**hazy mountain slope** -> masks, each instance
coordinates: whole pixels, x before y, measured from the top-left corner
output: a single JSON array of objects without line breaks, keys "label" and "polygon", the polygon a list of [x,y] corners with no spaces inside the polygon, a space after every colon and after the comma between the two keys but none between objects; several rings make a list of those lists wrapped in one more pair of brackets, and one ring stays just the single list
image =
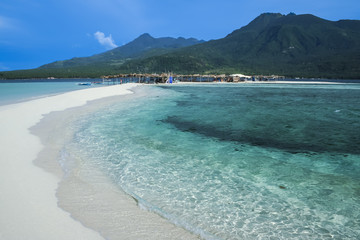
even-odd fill
[{"label": "hazy mountain slope", "polygon": [[123,63],[127,60],[131,59],[142,58],[167,53],[180,48],[189,46],[203,42],[193,38],[186,39],[181,37],[177,38],[166,37],[160,38],[154,38],[147,33],[143,34],[131,42],[123,46],[121,46],[106,52],[88,57],[74,58],[69,60],[59,61],[41,66],[40,68],[55,68],[78,67],[96,64],[104,65],[105,64],[114,65],[118,65]]},{"label": "hazy mountain slope", "polygon": [[161,71],[165,69],[177,72],[241,72],[252,74],[278,74],[292,76],[325,77],[360,78],[360,21],[354,20],[343,20],[335,22],[325,20],[312,15],[298,15],[292,14],[286,15],[267,13],[259,16],[246,26],[233,32],[224,38],[185,48],[175,52],[138,61],[130,61],[119,68],[120,71],[131,71],[135,66],[144,68],[149,71]]},{"label": "hazy mountain slope", "polygon": [[351,78],[360,80],[360,20],[351,20],[329,21],[309,14],[301,15],[290,14],[286,15],[275,13],[266,13],[260,15],[246,26],[236,30],[221,39],[204,42],[192,38],[188,39],[180,38],[153,38],[148,34],[144,34],[128,44],[94,56],[54,62],[35,69],[22,71],[0,72],[0,78],[57,77],[96,77],[120,73],[132,73],[136,72],[147,73],[158,73],[171,71],[178,73],[236,73],[269,75],[274,74],[296,77]]}]

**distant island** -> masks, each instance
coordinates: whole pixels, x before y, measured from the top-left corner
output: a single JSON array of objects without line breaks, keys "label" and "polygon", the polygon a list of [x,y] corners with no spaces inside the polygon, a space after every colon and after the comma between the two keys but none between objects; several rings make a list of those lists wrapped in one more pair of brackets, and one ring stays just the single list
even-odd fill
[{"label": "distant island", "polygon": [[35,69],[0,72],[0,78],[6,79],[41,78],[77,78],[84,77],[97,78],[103,75],[138,73],[154,73],[173,72],[179,74],[229,74],[240,73],[248,75],[279,75],[289,77],[354,79],[360,79],[360,20],[352,20],[329,21],[309,14],[300,15],[292,14],[284,15],[277,13],[265,13],[252,20],[248,25],[234,31],[222,39],[214,40],[206,42],[192,38],[155,38],[148,34],[144,34],[131,42],[125,45],[106,52],[88,57],[76,58],[50,63]]}]

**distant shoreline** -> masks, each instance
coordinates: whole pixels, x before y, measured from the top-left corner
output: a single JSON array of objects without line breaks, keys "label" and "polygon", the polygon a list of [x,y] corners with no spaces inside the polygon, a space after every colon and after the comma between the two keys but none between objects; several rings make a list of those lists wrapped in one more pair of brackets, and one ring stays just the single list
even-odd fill
[{"label": "distant shoreline", "polygon": [[[321,84],[344,83],[360,83],[360,79],[316,79],[306,78],[296,79],[290,78],[286,78],[283,80],[279,80],[257,81],[253,81],[249,80],[237,82],[233,84],[250,83],[295,83],[308,84],[306,83],[313,84]],[[0,83],[17,83],[40,82],[77,82],[81,81],[86,82],[92,82],[95,80],[103,80],[100,78],[57,78],[53,79],[41,78],[32,78],[30,79],[0,79]],[[181,81],[181,83],[219,83],[216,81]]]},{"label": "distant shoreline", "polygon": [[[321,81],[317,81],[311,80],[307,81],[295,80],[293,81],[289,80],[285,80],[281,81],[277,80],[278,81],[247,81],[235,83],[221,82],[182,82],[174,83],[174,85],[179,84],[230,84],[234,85],[243,84],[360,84],[360,80],[359,80],[356,82],[349,82],[329,81],[325,81],[327,80]],[[164,85],[168,85],[170,84],[166,84]]]}]

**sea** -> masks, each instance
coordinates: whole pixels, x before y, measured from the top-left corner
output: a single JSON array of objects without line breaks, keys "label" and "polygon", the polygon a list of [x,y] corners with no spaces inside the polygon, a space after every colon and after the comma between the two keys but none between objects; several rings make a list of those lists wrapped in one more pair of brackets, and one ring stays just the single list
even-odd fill
[{"label": "sea", "polygon": [[[80,90],[86,87],[78,83],[87,83],[103,81],[99,79],[58,79],[54,80],[42,79],[23,79],[21,80],[0,80],[0,106],[10,104],[31,100],[38,98],[50,96],[70,91]],[[103,85],[94,84],[89,87],[98,87]]]},{"label": "sea", "polygon": [[[62,151],[74,151],[82,160],[82,164],[88,164],[103,172],[114,184],[137,200],[139,207],[156,213],[171,222],[207,239],[360,239],[360,83],[350,84],[249,83],[245,84],[198,84],[148,85],[134,88],[134,97],[126,98],[79,119],[74,124],[74,137]],[[66,161],[67,154],[63,154],[63,166],[71,167]]]}]

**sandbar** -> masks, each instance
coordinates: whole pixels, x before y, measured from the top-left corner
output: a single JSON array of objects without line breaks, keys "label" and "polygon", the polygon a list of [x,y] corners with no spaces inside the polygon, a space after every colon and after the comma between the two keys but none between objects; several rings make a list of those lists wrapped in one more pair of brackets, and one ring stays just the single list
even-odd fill
[{"label": "sandbar", "polygon": [[107,104],[111,104],[123,97],[132,94],[130,90],[139,85],[133,84],[124,84],[76,91],[10,105],[0,106],[0,209],[0,239],[14,240],[19,239],[62,239],[84,239],[88,240],[107,239],[198,239],[198,237],[173,224],[156,214],[139,208],[135,200],[113,184],[100,172],[88,166],[77,172],[65,173],[59,164],[58,159],[64,142],[71,138],[71,130],[66,127],[79,116],[98,109]]}]

